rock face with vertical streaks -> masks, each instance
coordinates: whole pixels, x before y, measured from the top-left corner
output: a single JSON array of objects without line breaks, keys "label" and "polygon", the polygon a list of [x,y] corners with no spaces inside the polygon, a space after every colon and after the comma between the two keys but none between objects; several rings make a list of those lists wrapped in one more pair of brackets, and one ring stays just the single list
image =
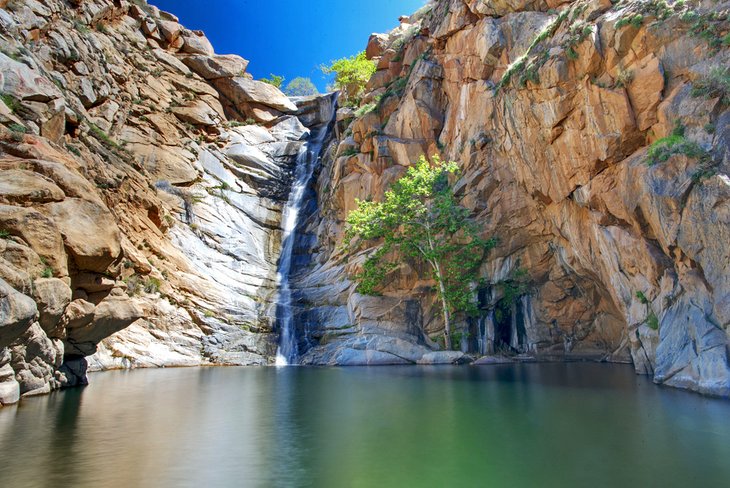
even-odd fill
[{"label": "rock face with vertical streaks", "polygon": [[[499,243],[482,265],[478,317],[461,317],[458,349],[473,354],[524,354],[552,359],[582,358],[633,362],[638,372],[652,375],[656,382],[709,394],[730,395],[729,333],[730,317],[730,181],[728,64],[730,49],[719,41],[730,29],[726,2],[701,7],[640,1],[615,4],[604,0],[564,2],[482,2],[444,0],[432,3],[389,34],[371,36],[366,53],[378,66],[361,104],[377,101],[374,109],[358,117],[343,109],[338,144],[332,146],[318,179],[318,205],[304,231],[301,254],[311,256],[309,267],[298,275],[302,346],[310,348],[303,361],[317,363],[370,362],[380,352],[406,358],[413,346],[434,347],[443,327],[429,274],[407,260],[389,275],[381,297],[362,297],[348,280],[358,269],[368,251],[347,257],[341,250],[344,220],[357,199],[378,198],[423,153],[460,162],[462,173],[455,186],[463,204],[471,210],[485,237],[498,237]],[[405,341],[395,349],[382,336]],[[521,296],[513,299],[505,290],[516,288]]]}]

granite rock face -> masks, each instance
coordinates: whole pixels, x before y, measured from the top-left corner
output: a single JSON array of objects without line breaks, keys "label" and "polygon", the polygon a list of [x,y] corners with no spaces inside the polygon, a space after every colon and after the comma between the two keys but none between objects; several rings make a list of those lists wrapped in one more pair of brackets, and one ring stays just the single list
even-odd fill
[{"label": "granite rock face", "polygon": [[[482,265],[478,318],[460,317],[460,350],[474,354],[522,354],[549,359],[583,358],[634,363],[637,372],[652,375],[656,382],[727,397],[730,386],[729,340],[730,256],[727,245],[730,228],[730,166],[727,88],[712,89],[730,60],[730,49],[699,35],[688,19],[701,19],[703,27],[725,35],[730,29],[725,2],[699,7],[680,4],[657,10],[653,2],[480,2],[443,0],[407,19],[392,33],[371,36],[366,52],[378,66],[361,103],[376,105],[359,117],[344,108],[338,117],[339,139],[332,147],[318,177],[318,204],[302,233],[300,252],[308,267],[296,275],[301,343],[307,362],[342,363],[380,361],[377,351],[406,358],[412,345],[433,348],[443,328],[429,275],[407,260],[389,275],[382,297],[363,298],[349,281],[367,254],[343,255],[343,221],[357,199],[378,198],[422,154],[458,161],[463,171],[455,185],[463,204],[473,212],[484,237],[498,237],[499,243]],[[396,352],[388,345],[359,346],[370,334],[398,338],[409,344]],[[655,162],[649,153],[652,145],[667,145],[673,147]],[[520,297],[505,300],[505,290],[518,286]],[[446,359],[425,354],[422,364]]]},{"label": "granite rock face", "polygon": [[[336,136],[325,151],[298,228],[291,288],[302,364],[432,364],[505,361],[527,357],[560,360],[578,358],[628,362],[660,383],[714,395],[730,394],[730,254],[730,114],[722,70],[730,64],[730,49],[719,40],[728,34],[727,2],[662,6],[655,2],[440,0],[406,18],[391,33],[372,35],[365,51],[379,68],[368,84],[360,112],[344,107],[337,113]],[[276,351],[275,304],[282,210],[290,189],[294,162],[312,129],[328,122],[331,97],[291,98],[246,74],[247,61],[236,55],[217,55],[203,33],[184,28],[175,16],[139,1],[0,2],[0,310],[0,405],[62,387],[86,384],[88,370],[166,366],[271,364]],[[459,351],[441,351],[438,342],[442,327],[432,280],[417,263],[405,261],[390,274],[380,297],[361,296],[351,280],[369,251],[347,256],[342,247],[344,220],[358,198],[378,198],[423,154],[460,162],[456,193],[475,216],[484,237],[500,238],[481,268],[477,317],[456,317]]]},{"label": "granite rock face", "polygon": [[330,97],[306,99],[300,108],[276,88],[254,80],[244,72],[249,62],[236,55],[217,55],[202,32],[185,29],[173,15],[141,2],[98,0],[71,2],[45,0],[38,2],[0,2],[0,77],[3,99],[0,105],[0,337],[0,403],[11,403],[24,396],[87,383],[87,370],[215,364],[268,364],[275,354],[274,305],[282,207],[287,199],[295,158],[310,133],[308,128],[325,122],[318,119]]}]

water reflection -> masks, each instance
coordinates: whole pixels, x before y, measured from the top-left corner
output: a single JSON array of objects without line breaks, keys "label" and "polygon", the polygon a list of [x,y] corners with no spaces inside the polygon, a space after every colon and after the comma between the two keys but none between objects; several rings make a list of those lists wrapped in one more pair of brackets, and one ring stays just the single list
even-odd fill
[{"label": "water reflection", "polygon": [[0,479],[3,487],[228,487],[403,487],[486,486],[490,487],[655,486],[725,486],[730,476],[730,403],[658,387],[633,374],[630,367],[584,364],[478,366],[474,367],[310,368],[219,368],[117,372],[94,375],[91,387],[27,400],[20,406],[0,410]]}]

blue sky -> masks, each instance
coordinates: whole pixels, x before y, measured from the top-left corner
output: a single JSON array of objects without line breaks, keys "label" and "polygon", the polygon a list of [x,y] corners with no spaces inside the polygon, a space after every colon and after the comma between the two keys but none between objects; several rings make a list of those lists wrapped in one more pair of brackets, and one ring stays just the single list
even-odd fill
[{"label": "blue sky", "polygon": [[199,29],[204,31],[219,54],[238,54],[251,61],[248,70],[256,79],[273,73],[283,75],[289,81],[297,76],[310,77],[322,92],[329,82],[317,67],[332,60],[357,53],[365,48],[370,34],[374,32],[386,32],[398,25],[398,16],[410,14],[426,3],[424,0],[148,0],[153,4],[178,16],[182,24],[191,29]]}]

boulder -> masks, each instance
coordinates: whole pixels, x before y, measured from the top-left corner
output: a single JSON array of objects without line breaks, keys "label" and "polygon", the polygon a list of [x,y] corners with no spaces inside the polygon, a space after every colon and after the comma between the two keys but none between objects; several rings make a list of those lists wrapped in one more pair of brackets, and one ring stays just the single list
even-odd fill
[{"label": "boulder", "polygon": [[151,144],[140,144],[134,143],[128,145],[129,150],[133,152],[137,158],[141,159],[146,170],[152,173],[157,180],[163,180],[175,185],[180,184],[187,184],[192,182],[199,178],[199,173],[194,164],[194,155],[186,149],[182,147],[170,146],[162,146]]},{"label": "boulder", "polygon": [[515,362],[514,360],[508,357],[504,356],[484,356],[471,363],[474,365],[486,365],[503,364],[507,364]]},{"label": "boulder", "polygon": [[39,160],[27,160],[26,164],[32,166],[33,170],[51,180],[61,189],[66,196],[79,198],[95,202],[101,204],[102,202],[97,193],[97,189],[75,169],[59,162]]},{"label": "boulder", "polygon": [[40,257],[29,247],[17,238],[10,238],[8,239],[0,239],[0,277],[6,280],[8,284],[16,289],[25,291],[31,289],[33,279],[43,274],[45,270],[45,266]]},{"label": "boulder", "polygon": [[191,70],[202,77],[207,80],[212,80],[220,78],[231,78],[243,75],[247,67],[249,62],[243,58],[237,55],[216,55],[212,56],[198,55],[195,55],[182,58],[182,62]]},{"label": "boulder", "polygon": [[14,204],[33,204],[62,201],[65,196],[63,191],[50,180],[42,176],[30,171],[18,169],[8,169],[0,171],[0,202]]},{"label": "boulder", "polygon": [[16,374],[16,378],[20,386],[21,396],[29,396],[49,393],[60,386],[57,381],[54,374],[57,367],[61,365],[63,354],[63,346],[61,341],[49,339],[38,323],[34,323],[26,332],[11,345],[11,365]]},{"label": "boulder", "polygon": [[342,349],[334,360],[334,364],[342,366],[364,366],[389,365],[412,364],[405,359],[387,352],[375,350]]},{"label": "boulder", "polygon": [[73,277],[73,288],[79,290],[79,289],[84,290],[87,294],[91,294],[101,292],[110,292],[116,285],[116,281],[102,274],[88,273],[79,273]]},{"label": "boulder", "polygon": [[136,305],[134,301],[125,295],[121,296],[110,295],[99,303],[94,309],[91,321],[82,325],[85,321],[67,322],[67,342],[74,344],[80,344],[87,343],[98,344],[101,340],[126,327],[143,317],[143,310]]},{"label": "boulder", "polygon": [[168,43],[173,44],[180,36],[183,30],[183,28],[178,22],[169,20],[161,20],[163,19],[157,21],[157,26],[159,31],[162,36]]},{"label": "boulder", "polygon": [[155,57],[161,62],[166,64],[176,70],[185,75],[190,75],[191,73],[190,69],[174,55],[168,52],[161,49],[153,49],[152,52]]},{"label": "boulder", "polygon": [[371,34],[367,44],[366,53],[366,57],[371,60],[381,56],[387,47],[389,39],[389,36],[386,34]]},{"label": "boulder", "polygon": [[204,102],[199,100],[190,103],[186,106],[173,108],[172,111],[178,119],[184,122],[190,123],[194,125],[205,126],[214,126],[219,118],[218,113],[212,109]]},{"label": "boulder", "polygon": [[271,127],[271,133],[277,140],[299,141],[307,139],[310,134],[310,130],[303,125],[297,117],[291,116],[281,118],[283,119]]},{"label": "boulder", "polygon": [[262,151],[256,147],[242,143],[238,143],[230,146],[225,154],[236,163],[241,166],[255,170],[269,176],[274,176],[280,174],[280,168]]},{"label": "boulder", "polygon": [[8,285],[4,280],[0,279],[0,349],[6,347],[14,341],[27,330],[35,321],[38,313],[38,309],[33,299],[19,292]]},{"label": "boulder", "polygon": [[312,127],[329,123],[334,115],[332,111],[334,107],[332,106],[331,101],[334,94],[327,94],[323,95],[317,95],[302,97],[292,97],[291,99],[297,107],[297,111],[294,113],[303,125],[307,127]]},{"label": "boulder", "polygon": [[65,245],[79,269],[103,273],[119,256],[121,252],[120,232],[114,217],[108,209],[96,203],[74,198],[70,198],[61,202],[49,204],[44,207],[44,211],[57,225],[63,237]]},{"label": "boulder", "polygon": [[67,333],[62,330],[71,331],[78,329],[82,329],[90,325],[94,317],[95,305],[83,299],[77,298],[70,303],[65,310],[60,325],[60,332],[56,330],[56,335],[60,333],[68,334]]},{"label": "boulder", "polygon": [[223,78],[214,80],[215,87],[236,106],[253,103],[263,105],[285,113],[292,113],[297,111],[297,106],[277,88],[269,84],[259,81],[253,80],[238,76],[233,78]]},{"label": "boulder", "polygon": [[33,295],[35,300],[40,314],[39,319],[39,324],[50,337],[50,332],[57,328],[66,308],[71,301],[72,295],[72,289],[63,281],[56,278],[42,278],[34,280]]},{"label": "boulder", "polygon": [[67,355],[58,370],[60,383],[63,388],[66,388],[89,385],[87,374],[88,364],[87,359],[83,356],[71,355]]},{"label": "boulder", "polygon": [[5,405],[13,404],[18,402],[20,398],[20,386],[15,377],[15,373],[9,363],[0,367],[0,406]]},{"label": "boulder", "polygon": [[244,142],[249,145],[253,146],[276,141],[276,140],[266,128],[256,125],[247,125],[233,128],[230,132],[232,142]]},{"label": "boulder", "polygon": [[184,30],[181,36],[184,42],[181,50],[186,53],[193,54],[199,54],[211,56],[214,54],[214,50],[210,42],[201,31],[192,31]]},{"label": "boulder", "polygon": [[728,338],[724,330],[706,319],[713,305],[709,301],[686,293],[669,308],[660,323],[660,342],[656,350],[656,368],[654,374],[654,381],[672,386],[690,389],[706,394],[730,397],[730,364],[727,345]]},{"label": "boulder", "polygon": [[275,121],[284,114],[279,111],[264,105],[251,103],[253,104],[243,105],[243,111],[247,119],[252,119],[258,123],[267,124]]},{"label": "boulder", "polygon": [[456,364],[467,364],[473,361],[473,358],[460,351],[435,351],[422,355],[424,356],[417,361],[417,364],[422,365]]},{"label": "boulder", "polygon": [[46,216],[34,209],[4,205],[0,205],[0,228],[19,237],[29,245],[39,256],[43,257],[58,277],[68,276],[67,263],[67,258],[62,236],[56,224]]},{"label": "boulder", "polygon": [[[148,17],[140,19],[140,27],[145,35],[159,42],[162,40],[159,29],[156,22],[151,17]],[[140,9],[136,6],[132,6],[129,13],[133,13],[131,9]]]},{"label": "boulder", "polygon": [[2,88],[3,92],[11,95],[18,99],[25,101],[46,102],[64,97],[61,91],[50,81],[40,73],[30,68],[25,64],[14,60],[0,52],[0,72],[4,81]]}]

